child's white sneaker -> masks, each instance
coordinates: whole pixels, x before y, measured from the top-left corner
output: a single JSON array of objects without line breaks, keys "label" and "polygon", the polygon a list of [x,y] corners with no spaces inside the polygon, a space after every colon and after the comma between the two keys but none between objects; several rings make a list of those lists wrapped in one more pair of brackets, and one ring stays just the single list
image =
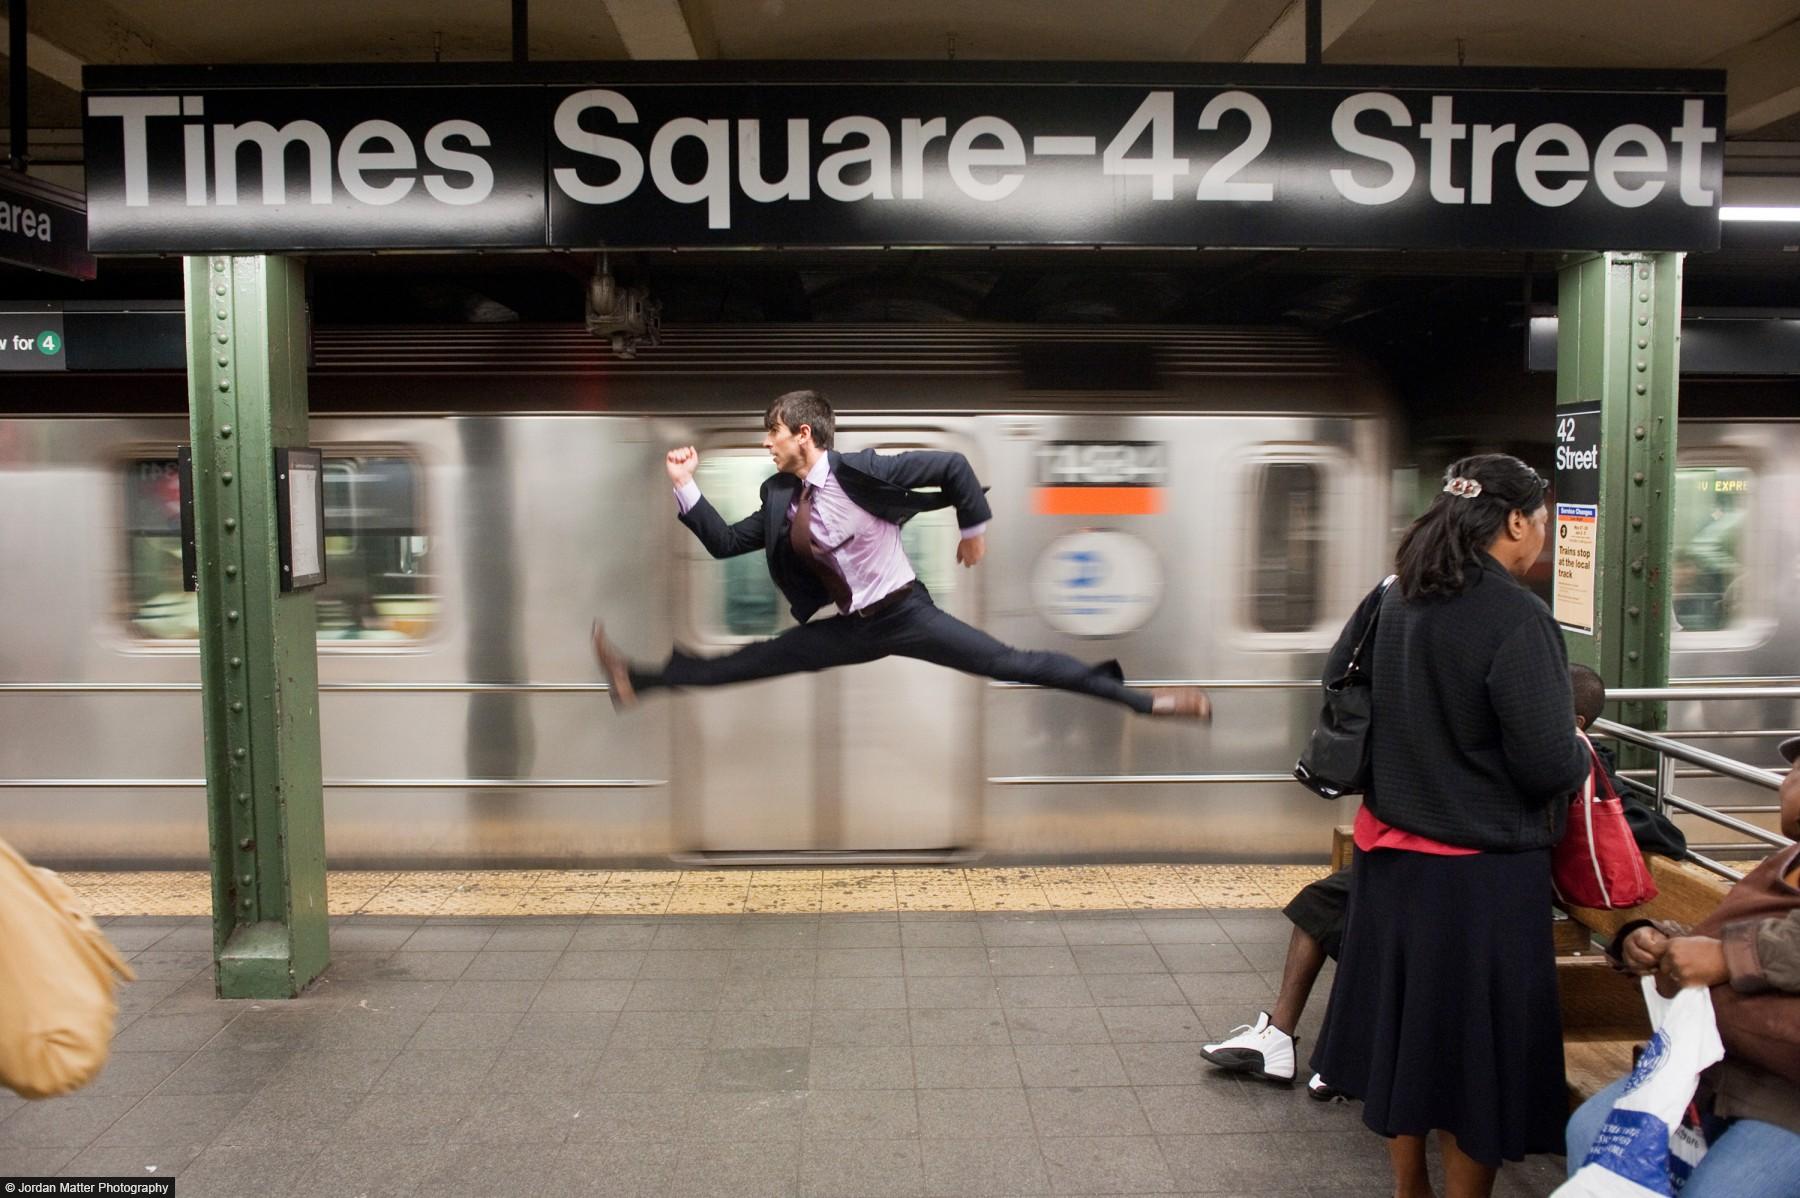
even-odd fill
[{"label": "child's white sneaker", "polygon": [[1272,1025],[1267,1012],[1259,1012],[1255,1024],[1238,1026],[1226,1040],[1201,1046],[1204,1059],[1222,1068],[1273,1081],[1291,1083],[1295,1075],[1295,1039]]}]

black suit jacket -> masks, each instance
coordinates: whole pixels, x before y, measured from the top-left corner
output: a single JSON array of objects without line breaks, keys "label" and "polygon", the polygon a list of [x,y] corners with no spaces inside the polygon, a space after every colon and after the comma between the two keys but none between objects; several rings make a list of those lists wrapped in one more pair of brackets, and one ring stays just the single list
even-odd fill
[{"label": "black suit jacket", "polygon": [[[966,528],[992,519],[984,492],[965,456],[955,452],[911,451],[887,456],[867,450],[844,455],[828,450],[831,471],[852,501],[875,517],[901,525],[919,512],[955,506],[959,527]],[[795,618],[802,622],[831,601],[823,586],[790,547],[788,509],[795,499],[802,480],[790,474],[776,473],[762,484],[760,510],[734,524],[728,524],[704,497],[679,518],[716,559],[764,549],[771,576],[788,601]],[[920,487],[937,487],[937,491],[920,491]]]}]

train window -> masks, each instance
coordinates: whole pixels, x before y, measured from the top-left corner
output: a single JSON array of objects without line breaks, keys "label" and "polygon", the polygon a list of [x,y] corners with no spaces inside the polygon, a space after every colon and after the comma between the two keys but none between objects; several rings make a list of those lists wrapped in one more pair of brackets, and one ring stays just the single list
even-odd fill
[{"label": "train window", "polygon": [[[436,623],[439,606],[431,575],[431,540],[421,528],[416,462],[390,453],[326,457],[324,485],[327,582],[314,591],[319,641],[391,643],[423,639]],[[137,460],[127,466],[128,620],[136,635],[150,640],[192,640],[198,638],[197,596],[182,591],[178,475],[173,458]]]},{"label": "train window", "polygon": [[[702,584],[694,589],[702,606],[697,623],[708,636],[724,639],[766,638],[792,622],[780,593],[769,576],[765,556],[759,552],[716,561],[701,552],[695,568],[702,574]],[[716,452],[703,455],[694,479],[704,495],[727,523],[733,523],[759,510],[761,485],[771,472],[767,454]]]},{"label": "train window", "polygon": [[955,552],[960,538],[955,508],[943,508],[917,514],[902,527],[902,545],[918,579],[927,587],[938,606],[946,605],[957,584]]},{"label": "train window", "polygon": [[127,465],[125,523],[129,588],[130,625],[139,637],[156,640],[195,640],[198,636],[197,596],[183,590],[182,573],[179,473],[175,458],[133,461]]},{"label": "train window", "polygon": [[1673,544],[1672,608],[1676,629],[1688,632],[1719,631],[1742,623],[1747,615],[1745,558],[1746,524],[1755,484],[1754,471],[1740,466],[1700,466],[1677,468]]},{"label": "train window", "polygon": [[1276,462],[1263,465],[1256,486],[1257,520],[1250,573],[1251,615],[1257,629],[1268,632],[1298,632],[1312,629],[1319,621],[1324,595],[1326,561],[1322,513],[1323,477],[1317,465],[1298,462]]}]

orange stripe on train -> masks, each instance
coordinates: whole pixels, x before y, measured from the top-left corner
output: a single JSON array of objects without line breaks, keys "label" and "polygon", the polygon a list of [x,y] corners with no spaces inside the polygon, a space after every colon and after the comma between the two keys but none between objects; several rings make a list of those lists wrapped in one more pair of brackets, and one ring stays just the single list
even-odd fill
[{"label": "orange stripe on train", "polygon": [[1163,510],[1164,487],[1110,487],[1054,486],[1035,488],[1035,509],[1038,514],[1087,516],[1112,515],[1156,515]]}]

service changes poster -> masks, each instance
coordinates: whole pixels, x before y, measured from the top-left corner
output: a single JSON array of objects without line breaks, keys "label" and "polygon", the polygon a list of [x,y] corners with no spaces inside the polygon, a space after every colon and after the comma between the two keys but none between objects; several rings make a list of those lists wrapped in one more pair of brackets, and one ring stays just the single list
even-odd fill
[{"label": "service changes poster", "polygon": [[1555,574],[1553,608],[1555,619],[1566,630],[1592,635],[1595,627],[1600,482],[1600,404],[1594,403],[1557,409],[1555,461]]}]

